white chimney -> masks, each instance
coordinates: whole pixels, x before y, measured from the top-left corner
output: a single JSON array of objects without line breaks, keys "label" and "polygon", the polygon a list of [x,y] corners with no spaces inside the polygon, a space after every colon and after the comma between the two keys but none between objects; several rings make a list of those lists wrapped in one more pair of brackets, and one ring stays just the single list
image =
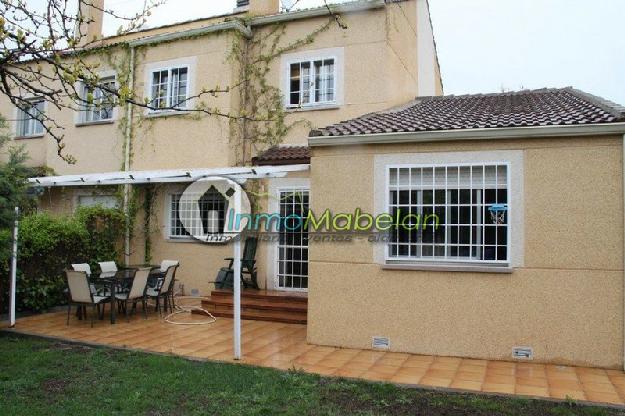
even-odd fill
[{"label": "white chimney", "polygon": [[102,37],[104,10],[104,0],[79,0],[78,21],[77,20],[76,36],[79,40],[79,45],[84,45],[89,43]]}]

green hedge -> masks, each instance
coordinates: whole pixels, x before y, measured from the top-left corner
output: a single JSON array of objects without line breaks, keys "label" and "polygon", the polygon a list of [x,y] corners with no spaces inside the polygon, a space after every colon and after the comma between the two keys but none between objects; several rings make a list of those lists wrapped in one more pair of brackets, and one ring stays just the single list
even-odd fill
[{"label": "green hedge", "polygon": [[[74,215],[65,217],[56,217],[46,213],[39,213],[26,216],[20,222],[17,287],[17,310],[42,311],[54,306],[66,303],[66,282],[64,270],[70,267],[72,263],[90,263],[93,271],[98,271],[97,262],[111,260],[119,261],[122,253],[121,246],[124,222],[124,216],[119,210],[97,207],[79,208]],[[0,233],[3,245],[10,244],[10,237],[6,237],[5,233]],[[8,272],[8,259],[3,258],[4,268]]]}]

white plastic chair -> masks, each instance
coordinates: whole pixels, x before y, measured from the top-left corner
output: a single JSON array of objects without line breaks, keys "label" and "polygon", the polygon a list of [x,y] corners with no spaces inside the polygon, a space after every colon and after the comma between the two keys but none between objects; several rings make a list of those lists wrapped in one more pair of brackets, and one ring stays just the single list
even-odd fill
[{"label": "white plastic chair", "polygon": [[113,261],[108,261],[106,262],[98,262],[99,265],[101,270],[101,274],[100,277],[113,277],[116,273],[118,270],[116,263]]}]

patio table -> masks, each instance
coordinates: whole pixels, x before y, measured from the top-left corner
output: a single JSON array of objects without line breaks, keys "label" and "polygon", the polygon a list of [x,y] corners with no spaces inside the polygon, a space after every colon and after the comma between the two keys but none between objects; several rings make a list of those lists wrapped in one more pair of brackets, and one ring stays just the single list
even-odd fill
[{"label": "patio table", "polygon": [[134,277],[137,269],[133,268],[126,268],[113,272],[104,272],[92,275],[92,282],[106,286],[110,294],[111,312],[110,320],[112,325],[116,323],[116,314],[117,308],[115,307],[116,303],[116,293],[118,285],[131,281]]}]

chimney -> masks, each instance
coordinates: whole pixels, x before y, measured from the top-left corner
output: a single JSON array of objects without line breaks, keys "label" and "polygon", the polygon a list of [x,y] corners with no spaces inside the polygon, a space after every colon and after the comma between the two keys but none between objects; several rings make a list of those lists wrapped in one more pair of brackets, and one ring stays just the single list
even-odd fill
[{"label": "chimney", "polygon": [[103,22],[104,14],[104,0],[79,0],[78,20],[76,37],[79,38],[79,44],[84,45],[102,37]]},{"label": "chimney", "polygon": [[235,12],[247,11],[250,15],[255,16],[273,15],[280,13],[280,0],[237,0]]}]

